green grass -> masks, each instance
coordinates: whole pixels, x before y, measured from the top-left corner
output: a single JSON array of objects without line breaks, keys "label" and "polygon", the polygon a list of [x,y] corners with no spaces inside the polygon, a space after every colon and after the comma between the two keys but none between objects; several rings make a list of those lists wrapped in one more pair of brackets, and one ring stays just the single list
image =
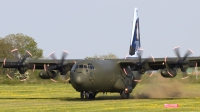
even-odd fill
[{"label": "green grass", "polygon": [[[131,94],[129,99],[121,99],[118,93],[109,93],[105,94],[101,93],[97,94],[96,99],[92,100],[80,99],[79,93],[74,90],[71,85],[58,79],[59,83],[55,83],[49,80],[43,80],[35,75],[30,75],[31,79],[24,82],[17,80],[11,80],[6,77],[0,79],[0,111],[6,111],[12,112],[19,111],[21,112],[26,111],[30,112],[33,111],[51,111],[64,111],[64,112],[68,111],[72,112],[73,111],[107,111],[111,112],[116,111],[116,112],[123,111],[151,111],[155,112],[166,111],[200,111],[200,85],[199,80],[197,80],[192,76],[186,80],[180,80],[181,76],[178,76],[172,79],[163,78],[159,75],[155,74],[150,78],[143,74],[142,82],[138,84]],[[164,108],[164,104],[179,104],[179,108]]]},{"label": "green grass", "polygon": [[[27,111],[31,112],[32,111],[36,112],[37,111],[68,111],[108,111],[110,112],[115,111],[119,112],[120,111],[152,111],[156,112],[165,111],[200,111],[200,84],[183,84],[185,83],[178,84],[170,82],[164,82],[161,84],[156,83],[154,84],[145,84],[141,83],[135,88],[131,94],[131,99],[121,99],[118,93],[109,93],[105,94],[101,93],[98,94],[95,100],[85,100],[87,99],[81,100],[79,97],[79,93],[74,90],[70,84],[66,83],[55,83],[33,84],[28,84],[24,83],[22,84],[4,85],[0,85],[0,111],[21,111],[19,112]],[[178,108],[164,108],[165,103],[172,104],[176,103],[181,106]],[[173,97],[168,94],[162,89],[163,87],[168,91],[173,93],[173,91],[181,93],[177,96]],[[179,86],[179,89],[178,89],[174,86]],[[149,91],[151,87],[152,91]],[[161,91],[155,91],[160,90]],[[143,96],[140,95],[143,94]]]}]

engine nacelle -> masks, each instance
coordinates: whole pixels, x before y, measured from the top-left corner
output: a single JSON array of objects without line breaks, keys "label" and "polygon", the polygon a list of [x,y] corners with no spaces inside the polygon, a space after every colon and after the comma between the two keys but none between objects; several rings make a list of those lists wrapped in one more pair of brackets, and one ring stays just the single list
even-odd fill
[{"label": "engine nacelle", "polygon": [[54,71],[46,71],[42,70],[44,71],[40,71],[39,76],[40,78],[45,79],[55,78],[56,76],[56,72]]},{"label": "engine nacelle", "polygon": [[177,74],[176,70],[172,69],[164,69],[162,70],[161,71],[161,75],[166,78],[172,78],[176,76]]}]

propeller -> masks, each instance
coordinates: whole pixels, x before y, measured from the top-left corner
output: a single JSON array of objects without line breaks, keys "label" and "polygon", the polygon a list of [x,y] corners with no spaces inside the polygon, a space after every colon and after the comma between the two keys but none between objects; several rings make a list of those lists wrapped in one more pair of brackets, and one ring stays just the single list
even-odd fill
[{"label": "propeller", "polygon": [[146,72],[145,63],[149,60],[147,59],[146,59],[142,61],[142,57],[141,59],[143,49],[139,49],[137,53],[138,57],[138,62],[136,62],[135,68],[140,74],[144,74],[145,70]]},{"label": "propeller", "polygon": [[50,53],[49,57],[51,57],[56,63],[56,65],[51,65],[47,67],[46,67],[49,71],[53,70],[57,70],[61,75],[65,75],[66,74],[65,69],[65,68],[67,64],[66,62],[65,64],[65,60],[64,60],[69,53],[70,52],[65,51],[64,50],[60,61],[59,62],[54,54],[54,52]]},{"label": "propeller", "polygon": [[[6,58],[4,59],[4,63],[3,64],[4,68],[16,68],[13,70],[13,74],[14,73],[18,70],[20,74],[24,74],[29,68],[29,65],[27,61],[25,60],[29,57],[33,55],[28,51],[26,51],[26,53],[20,58],[19,59],[18,49],[14,49],[10,52],[13,53],[14,57],[14,59],[17,61],[13,63],[6,63]],[[8,73],[7,75],[11,80],[12,78]]]},{"label": "propeller", "polygon": [[182,72],[182,79],[185,79],[189,77],[189,75],[187,73],[187,69],[189,65],[188,60],[187,62],[187,57],[191,55],[192,53],[193,55],[193,51],[189,49],[188,50],[185,54],[184,57],[181,57],[179,51],[180,46],[176,47],[175,46],[174,51],[175,53],[178,58],[178,60],[175,66],[175,68],[180,68]]},{"label": "propeller", "polygon": [[[138,62],[136,62],[134,67],[132,69],[137,71],[137,73],[135,73],[137,77],[135,77],[134,81],[136,82],[140,82],[143,80],[139,80],[141,76],[141,74],[144,74],[145,73],[147,69],[146,69],[145,65],[148,60],[149,59],[142,60],[142,53],[143,49],[138,49],[137,53],[138,57]],[[130,70],[127,68],[126,70],[125,68],[123,69],[125,74],[129,74]],[[154,72],[152,71],[150,75],[148,76],[151,77],[152,76]],[[155,63],[155,60],[151,54],[151,56],[152,58]],[[125,60],[127,56],[126,54],[125,58]]]}]

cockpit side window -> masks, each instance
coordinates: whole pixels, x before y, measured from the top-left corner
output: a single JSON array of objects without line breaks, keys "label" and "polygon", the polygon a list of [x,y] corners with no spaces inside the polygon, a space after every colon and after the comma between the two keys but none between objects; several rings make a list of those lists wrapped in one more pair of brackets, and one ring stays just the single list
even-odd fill
[{"label": "cockpit side window", "polygon": [[96,69],[95,68],[91,63],[88,63],[88,68],[92,70]]},{"label": "cockpit side window", "polygon": [[83,65],[79,65],[79,68],[83,68]]},{"label": "cockpit side window", "polygon": [[86,67],[87,69],[87,65],[83,65],[85,69]]}]

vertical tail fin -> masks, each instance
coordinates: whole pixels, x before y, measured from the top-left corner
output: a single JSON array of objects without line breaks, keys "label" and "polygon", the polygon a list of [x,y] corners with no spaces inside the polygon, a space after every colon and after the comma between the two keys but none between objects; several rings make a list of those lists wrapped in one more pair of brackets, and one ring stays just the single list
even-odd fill
[{"label": "vertical tail fin", "polygon": [[134,13],[133,23],[132,30],[132,35],[130,44],[129,55],[135,55],[135,51],[136,53],[137,51],[140,47],[141,46],[140,41],[140,36],[139,23],[139,19],[138,12],[137,8],[135,8]]}]

